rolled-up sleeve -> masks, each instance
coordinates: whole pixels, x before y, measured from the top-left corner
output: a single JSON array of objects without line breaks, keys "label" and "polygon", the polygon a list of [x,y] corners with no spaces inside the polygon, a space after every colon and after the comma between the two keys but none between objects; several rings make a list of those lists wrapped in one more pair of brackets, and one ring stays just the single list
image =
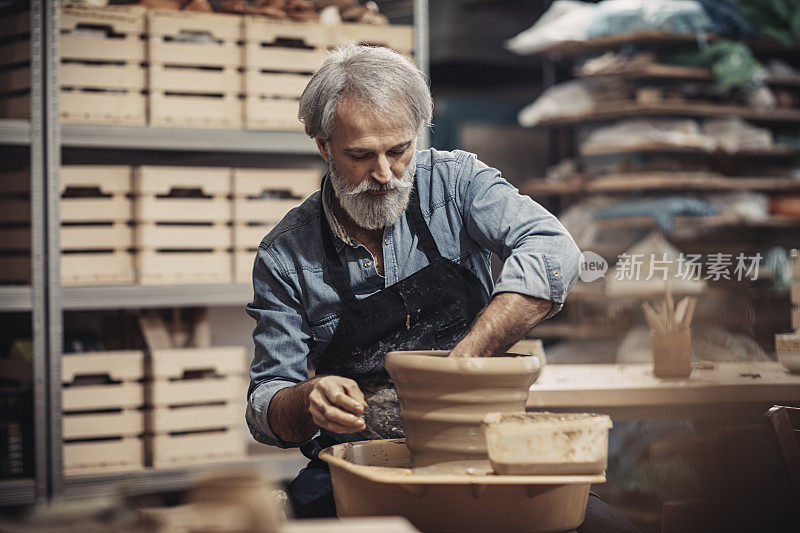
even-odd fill
[{"label": "rolled-up sleeve", "polygon": [[545,318],[550,318],[562,308],[566,296],[577,282],[580,266],[580,251],[571,236],[553,214],[527,196],[520,195],[517,189],[505,180],[499,171],[480,162],[473,154],[463,153],[459,160],[457,191],[457,201],[463,214],[468,235],[482,246],[498,255],[505,262],[492,293],[514,292],[552,301],[554,306]]},{"label": "rolled-up sleeve", "polygon": [[268,414],[270,402],[278,391],[308,379],[307,357],[311,338],[310,329],[295,289],[285,281],[285,271],[270,250],[262,247],[257,251],[253,271],[254,300],[246,307],[247,313],[257,322],[253,334],[255,352],[249,373],[250,377],[246,415],[246,422],[254,438],[259,442],[284,448],[296,446],[302,443],[286,443],[274,433],[270,425]]}]

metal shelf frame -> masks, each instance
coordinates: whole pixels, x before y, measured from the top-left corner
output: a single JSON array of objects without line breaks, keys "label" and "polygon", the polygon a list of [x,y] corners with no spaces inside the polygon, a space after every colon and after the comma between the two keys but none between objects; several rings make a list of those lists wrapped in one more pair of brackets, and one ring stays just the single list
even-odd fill
[{"label": "metal shelf frame", "polygon": [[[62,149],[125,151],[222,152],[236,154],[315,155],[315,144],[301,132],[285,132],[222,130],[200,130],[73,124],[60,125],[58,112],[59,24],[59,0],[31,1],[30,5],[31,49],[31,120],[0,120],[0,147],[28,147],[30,151],[32,268],[30,286],[0,287],[0,312],[30,312],[33,332],[34,479],[0,480],[0,506],[33,504],[64,497],[78,497],[105,491],[112,487],[127,485],[141,492],[183,487],[202,469],[192,468],[164,471],[144,471],[131,474],[64,479],[62,463],[61,368],[63,313],[70,310],[113,309],[141,307],[242,305],[252,298],[252,288],[247,284],[237,284],[142,287],[62,287],[60,280],[60,194],[58,181]],[[416,60],[422,71],[428,73],[428,0],[413,0]],[[283,457],[253,458],[253,468],[262,465],[283,474],[297,471],[297,458]],[[427,146],[427,136],[423,136],[420,146]]]}]

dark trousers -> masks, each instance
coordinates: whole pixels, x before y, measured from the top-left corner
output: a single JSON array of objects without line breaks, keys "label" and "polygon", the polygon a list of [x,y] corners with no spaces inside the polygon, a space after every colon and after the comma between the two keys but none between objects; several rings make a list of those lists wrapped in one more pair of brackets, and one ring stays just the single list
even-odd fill
[{"label": "dark trousers", "polygon": [[[295,518],[312,518],[335,517],[336,511],[330,474],[326,463],[319,460],[312,460],[285,489],[292,503]],[[594,493],[590,493],[584,523],[576,529],[578,533],[639,533],[638,529],[620,514],[615,511]]]}]

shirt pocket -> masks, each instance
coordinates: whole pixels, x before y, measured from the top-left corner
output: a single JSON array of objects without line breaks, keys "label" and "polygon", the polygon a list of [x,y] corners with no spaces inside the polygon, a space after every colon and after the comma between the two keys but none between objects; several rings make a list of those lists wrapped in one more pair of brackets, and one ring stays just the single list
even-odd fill
[{"label": "shirt pocket", "polygon": [[330,342],[333,337],[334,333],[339,321],[339,317],[335,315],[324,318],[324,319],[318,322],[311,324],[311,330],[313,339],[317,342],[327,343]]}]

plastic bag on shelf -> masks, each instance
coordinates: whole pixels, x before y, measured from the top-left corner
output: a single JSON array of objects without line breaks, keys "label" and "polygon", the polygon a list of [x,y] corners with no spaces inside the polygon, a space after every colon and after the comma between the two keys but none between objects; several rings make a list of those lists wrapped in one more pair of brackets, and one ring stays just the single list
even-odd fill
[{"label": "plastic bag on shelf", "polygon": [[734,153],[743,150],[772,149],[774,145],[771,131],[765,128],[761,128],[750,124],[737,117],[720,119],[710,119],[703,122],[702,128],[704,134],[714,139],[718,147],[730,153]]},{"label": "plastic bag on shelf", "polygon": [[559,43],[569,41],[586,41],[589,26],[591,23],[596,6],[581,1],[571,0],[556,0],[546,12],[528,29],[506,41],[505,46],[508,50],[521,55],[535,53]]},{"label": "plastic bag on shelf", "polygon": [[703,133],[697,121],[689,119],[634,119],[620,121],[611,125],[597,127],[587,136],[584,147],[595,145],[609,145],[622,147],[639,145],[643,143],[653,143],[677,146],[694,147],[709,151],[713,150],[716,144],[714,140]]},{"label": "plastic bag on shelf", "polygon": [[751,192],[732,192],[734,193],[717,194],[713,195],[708,198],[709,203],[717,208],[719,212],[729,217],[744,221],[757,222],[766,219],[768,215],[769,199],[766,194]]},{"label": "plastic bag on shelf", "polygon": [[648,30],[657,30],[670,33],[687,34],[709,32],[714,25],[712,20],[699,2],[695,0],[607,0],[598,4],[587,32],[589,38],[623,34]]},{"label": "plastic bag on shelf", "polygon": [[575,116],[592,111],[595,105],[595,100],[592,94],[592,84],[582,80],[575,80],[553,86],[544,91],[535,101],[522,109],[518,115],[518,123],[524,127],[533,127],[543,120],[556,117]]}]

